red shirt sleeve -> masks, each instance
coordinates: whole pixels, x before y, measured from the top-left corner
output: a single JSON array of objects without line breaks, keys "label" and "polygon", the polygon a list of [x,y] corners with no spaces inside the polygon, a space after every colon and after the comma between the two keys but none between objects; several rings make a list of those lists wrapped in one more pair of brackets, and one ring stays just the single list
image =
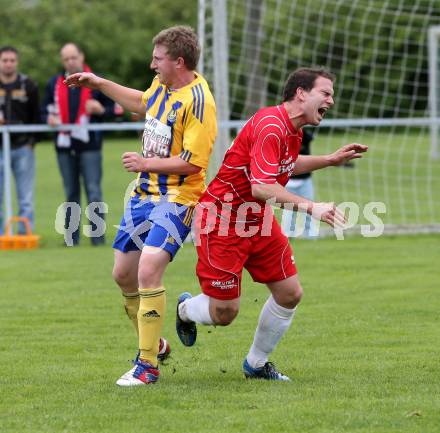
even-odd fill
[{"label": "red shirt sleeve", "polygon": [[285,132],[283,127],[273,116],[268,119],[261,121],[254,130],[253,145],[251,149],[250,174],[251,184],[272,184],[276,183],[279,170],[281,151],[283,145]]}]

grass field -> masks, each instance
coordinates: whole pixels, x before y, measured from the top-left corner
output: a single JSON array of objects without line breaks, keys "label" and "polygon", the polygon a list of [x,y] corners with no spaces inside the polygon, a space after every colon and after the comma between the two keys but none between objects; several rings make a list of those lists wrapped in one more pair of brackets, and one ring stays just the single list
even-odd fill
[{"label": "grass field", "polygon": [[[53,223],[56,209],[63,199],[60,180],[51,146],[41,145],[38,149],[37,232],[43,236],[40,250],[0,253],[0,368],[0,433],[116,432],[213,432],[438,433],[440,429],[440,322],[439,271],[440,235],[367,238],[354,237],[343,240],[295,241],[294,248],[305,296],[292,327],[271,358],[279,368],[293,379],[292,383],[248,382],[241,375],[241,364],[251,342],[259,312],[267,296],[265,288],[252,282],[246,274],[240,315],[229,328],[200,328],[197,345],[189,349],[180,345],[174,331],[175,298],[182,290],[199,291],[194,272],[196,257],[193,246],[186,244],[168,270],[164,281],[169,293],[164,335],[172,344],[172,358],[162,367],[160,382],[154,386],[132,389],[119,389],[113,382],[129,368],[136,349],[134,333],[123,312],[120,296],[111,278],[113,255],[110,246],[94,248],[83,237],[81,247],[63,248],[61,236],[54,232]],[[122,150],[137,149],[136,141],[106,142],[104,192],[109,208],[109,243],[122,212],[122,196],[131,177],[121,169],[119,160]]]}]

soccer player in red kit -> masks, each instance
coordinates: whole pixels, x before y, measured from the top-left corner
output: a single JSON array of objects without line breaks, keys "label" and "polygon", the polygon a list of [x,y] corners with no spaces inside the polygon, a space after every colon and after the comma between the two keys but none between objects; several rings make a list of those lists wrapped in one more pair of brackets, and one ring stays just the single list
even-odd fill
[{"label": "soccer player in red kit", "polygon": [[290,325],[303,292],[299,281],[291,247],[274,216],[271,204],[304,211],[334,227],[345,223],[344,215],[331,203],[316,203],[287,191],[284,187],[290,176],[323,168],[343,164],[352,159],[361,157],[368,147],[355,143],[345,145],[332,154],[319,156],[299,155],[303,125],[318,125],[329,108],[333,107],[333,75],[323,69],[301,68],[292,73],[288,78],[283,91],[283,104],[276,106],[262,108],[247,122],[226,153],[220,170],[200,200],[196,220],[196,235],[198,259],[197,272],[203,294],[193,297],[187,292],[180,295],[177,306],[176,319],[176,330],[183,345],[190,346],[195,343],[197,332],[196,323],[207,325],[229,325],[239,312],[242,269],[247,269],[254,281],[266,284],[271,294],[262,309],[253,343],[243,363],[243,370],[246,377],[285,381],[290,379],[278,371],[267,359]]}]

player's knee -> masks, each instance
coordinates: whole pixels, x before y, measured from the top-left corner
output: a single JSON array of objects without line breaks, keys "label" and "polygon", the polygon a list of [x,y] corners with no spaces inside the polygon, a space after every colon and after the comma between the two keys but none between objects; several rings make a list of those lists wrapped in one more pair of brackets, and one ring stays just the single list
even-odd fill
[{"label": "player's knee", "polygon": [[301,284],[295,284],[282,291],[282,293],[278,293],[275,297],[275,301],[280,305],[286,308],[290,308],[291,309],[296,307],[299,303],[301,299],[303,294],[303,290]]},{"label": "player's knee", "polygon": [[215,306],[213,313],[214,313],[212,318],[215,324],[221,326],[226,326],[230,324],[235,318],[238,314],[239,308],[235,306]]},{"label": "player's knee", "polygon": [[132,277],[131,273],[127,270],[121,267],[115,266],[113,269],[112,274],[113,280],[121,287],[126,287],[130,285],[132,278]]},{"label": "player's knee", "polygon": [[160,285],[161,283],[161,275],[159,275],[157,269],[155,269],[151,266],[141,266],[143,267],[139,268],[138,274],[138,278],[140,287],[155,287]]},{"label": "player's knee", "polygon": [[301,300],[303,293],[303,289],[301,285],[299,284],[295,284],[288,293],[288,299],[289,305],[290,303],[293,309],[296,305],[298,305]]}]

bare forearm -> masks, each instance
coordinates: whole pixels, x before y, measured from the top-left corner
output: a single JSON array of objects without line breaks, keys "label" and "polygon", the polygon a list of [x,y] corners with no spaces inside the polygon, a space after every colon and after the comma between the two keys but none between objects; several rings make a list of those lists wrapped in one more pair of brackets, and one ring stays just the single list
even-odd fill
[{"label": "bare forearm", "polygon": [[368,146],[357,143],[352,143],[343,146],[331,154],[318,156],[308,155],[299,155],[294,167],[293,174],[296,175],[309,172],[330,166],[339,166],[344,164],[353,159],[357,159],[362,157],[362,154],[368,150]]},{"label": "bare forearm", "polygon": [[345,222],[344,214],[338,209],[336,207],[334,203],[319,203],[313,202],[303,197],[291,193],[279,184],[258,184],[256,185],[252,185],[252,195],[256,198],[260,200],[266,201],[270,199],[275,200],[275,204],[290,210],[298,210],[309,214],[333,227],[338,226],[342,226]]},{"label": "bare forearm", "polygon": [[293,174],[297,175],[328,167],[330,163],[326,155],[299,155],[294,167]]},{"label": "bare forearm", "polygon": [[144,108],[142,101],[143,92],[138,90],[122,86],[112,81],[101,78],[99,86],[99,90],[107,96],[122,106],[128,111],[143,114]]},{"label": "bare forearm", "polygon": [[156,157],[150,158],[143,158],[138,154],[131,152],[123,154],[123,164],[128,171],[137,172],[143,172],[173,175],[191,175],[200,172],[201,168],[185,161],[178,156],[174,156],[169,158],[160,158]]},{"label": "bare forearm", "polygon": [[270,199],[274,200],[280,207],[284,207],[288,203],[293,210],[299,210],[311,212],[313,202],[301,196],[291,193],[285,188],[281,185],[277,183],[274,184],[258,184],[252,185],[252,193],[253,197],[259,200],[266,201]]}]

